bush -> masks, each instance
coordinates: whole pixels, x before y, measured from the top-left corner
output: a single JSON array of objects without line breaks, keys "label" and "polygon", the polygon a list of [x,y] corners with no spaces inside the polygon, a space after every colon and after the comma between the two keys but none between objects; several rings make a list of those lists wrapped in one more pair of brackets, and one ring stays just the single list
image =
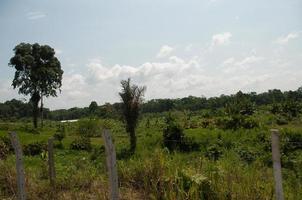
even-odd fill
[{"label": "bush", "polygon": [[61,143],[62,141],[65,137],[65,133],[63,132],[58,132],[53,135],[54,140],[55,140]]},{"label": "bush", "polygon": [[216,123],[219,128],[226,129],[238,129],[240,126],[240,122],[241,118],[238,114],[238,116],[228,117],[223,117],[217,118]]},{"label": "bush", "polygon": [[170,114],[166,119],[167,126],[166,127],[163,131],[163,142],[164,146],[168,148],[170,150],[174,150],[179,149],[179,147],[181,144],[184,137],[183,129],[181,127]]},{"label": "bush", "polygon": [[185,137],[183,130],[180,125],[180,124],[176,122],[176,120],[169,115],[166,119],[166,123],[167,123],[166,127],[163,131],[163,145],[168,148],[168,149],[174,151],[172,150],[188,151],[199,150],[199,144],[195,142],[193,138]]},{"label": "bush", "polygon": [[250,129],[254,128],[259,127],[259,123],[252,117],[241,115],[234,115],[230,117],[221,117],[216,120],[216,123],[219,128],[226,129],[231,129],[235,130],[241,128]]},{"label": "bush", "polygon": [[189,194],[195,199],[215,199],[217,198],[214,192],[213,187],[210,182],[209,179],[201,174],[194,173],[192,170],[180,170],[177,175],[178,175],[180,181],[178,181],[181,186],[185,192]]},{"label": "bush", "polygon": [[288,120],[283,116],[278,116],[276,120],[277,125],[284,125],[288,124]]},{"label": "bush", "polygon": [[45,143],[41,142],[36,142],[34,143],[28,144],[23,146],[23,151],[24,155],[31,156],[39,155],[41,154],[43,150],[47,150],[47,145]]},{"label": "bush", "polygon": [[92,147],[91,145],[90,138],[86,137],[81,137],[79,138],[78,138],[73,141],[72,142],[70,145],[70,149],[75,150],[83,150],[90,151]]},{"label": "bush", "polygon": [[205,156],[210,159],[215,161],[219,159],[221,157],[222,153],[221,147],[217,144],[212,144],[206,148]]},{"label": "bush", "polygon": [[257,154],[253,151],[245,147],[242,147],[238,149],[237,152],[240,157],[242,161],[246,162],[247,164],[251,164],[256,158]]},{"label": "bush", "polygon": [[10,130],[10,125],[7,123],[0,123],[0,130],[2,130],[6,131]]},{"label": "bush", "polygon": [[93,161],[98,160],[99,157],[100,159],[101,155],[103,155],[105,151],[105,147],[102,145],[102,146],[98,148],[94,148],[93,147],[92,152],[90,156],[90,160]]},{"label": "bush", "polygon": [[6,159],[6,158],[9,153],[9,149],[4,142],[0,140],[0,160],[2,160]]},{"label": "bush", "polygon": [[254,128],[259,127],[259,123],[253,118],[251,117],[247,117],[246,119],[245,117],[243,121],[242,121],[240,126],[246,129],[250,129]]},{"label": "bush", "polygon": [[182,151],[186,152],[193,151],[198,151],[200,148],[200,144],[195,141],[194,142],[194,138],[188,137],[184,137],[182,141],[180,147],[179,145],[179,150]]},{"label": "bush", "polygon": [[301,132],[293,131],[289,129],[285,129],[282,133],[281,145],[282,151],[284,154],[288,155],[288,154],[297,150],[302,150],[302,134]]},{"label": "bush", "polygon": [[0,136],[0,142],[4,143],[8,149],[10,151],[8,152],[13,152],[14,150],[14,149],[10,140],[7,136]]},{"label": "bush", "polygon": [[81,136],[92,137],[101,136],[100,124],[98,120],[92,119],[81,119],[83,120],[79,120],[78,125],[78,132]]}]

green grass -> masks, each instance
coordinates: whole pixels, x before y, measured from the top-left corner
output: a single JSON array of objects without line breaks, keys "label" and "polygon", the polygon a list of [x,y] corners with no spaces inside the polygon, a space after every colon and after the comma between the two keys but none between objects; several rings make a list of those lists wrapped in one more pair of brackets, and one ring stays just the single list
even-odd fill
[{"label": "green grass", "polygon": [[[129,146],[129,140],[121,122],[110,120],[100,122],[110,127],[118,156],[118,170],[120,182],[121,193],[124,199],[258,199],[274,199],[274,183],[272,171],[270,147],[270,128],[275,127],[279,128],[283,135],[288,134],[288,130],[298,134],[302,139],[302,132],[301,119],[292,122],[284,126],[270,125],[270,117],[261,112],[258,117],[263,123],[259,128],[231,130],[223,130],[216,127],[204,128],[200,127],[184,130],[185,135],[193,138],[200,146],[199,150],[191,152],[170,152],[162,146],[162,132],[164,124],[162,118],[150,120],[150,128],[146,127],[144,118],[137,129],[137,150],[133,156],[120,156]],[[94,152],[70,150],[70,143],[79,136],[77,130],[77,123],[66,125],[66,136],[63,140],[64,149],[55,149],[55,161],[57,177],[57,199],[106,199],[108,195],[108,181],[104,153],[97,155],[95,160],[91,160]],[[53,192],[48,183],[46,159],[37,154],[36,156],[25,156],[24,160],[29,194],[31,199],[51,199]],[[285,199],[302,199],[302,149],[288,151],[286,155],[282,154],[283,161],[287,160],[282,170]],[[25,145],[39,141],[46,142],[58,129],[58,123],[48,121],[39,134],[31,134],[31,125],[22,123],[0,124],[0,136],[6,136],[9,131],[16,130],[21,143]],[[0,162],[0,170],[7,172],[0,175],[0,185],[5,185],[13,191],[15,182],[14,173],[15,157],[11,155],[5,160]],[[13,197],[13,192],[9,192],[6,187],[0,186],[0,198],[6,198]],[[97,148],[102,146],[103,142],[101,137],[91,137],[92,147]],[[216,161],[211,158],[212,153],[218,153],[219,157]],[[194,120],[201,119],[197,115]]]}]

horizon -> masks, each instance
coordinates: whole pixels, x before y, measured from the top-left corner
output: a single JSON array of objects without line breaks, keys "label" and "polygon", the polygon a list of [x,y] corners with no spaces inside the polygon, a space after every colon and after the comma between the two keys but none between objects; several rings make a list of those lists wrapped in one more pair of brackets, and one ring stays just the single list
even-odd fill
[{"label": "horizon", "polygon": [[45,106],[53,110],[87,106],[92,100],[101,105],[107,102],[112,103],[119,101],[120,81],[130,77],[135,84],[147,87],[145,100],[171,98],[181,98],[189,96],[199,97],[203,96],[210,97],[233,94],[240,90],[245,93],[250,92],[260,93],[273,89],[279,89],[283,91],[295,90],[301,86],[302,68],[302,14],[301,10],[302,2],[297,0],[287,1],[281,0],[264,2],[259,0],[251,2],[235,0],[231,1],[224,0],[186,1],[181,0],[149,1],[128,0],[123,2],[115,1],[106,2],[102,1],[38,1],[26,0],[21,2],[4,0],[0,2],[0,25],[1,29],[0,66],[0,102],[14,98],[21,99],[25,97],[18,94],[18,90],[12,88],[11,83],[13,79],[14,69],[8,66],[9,59],[13,56],[13,49],[19,42],[46,44],[54,48],[64,70],[62,92],[58,96],[45,99]]},{"label": "horizon", "polygon": [[[208,97],[206,96],[193,96],[191,95],[182,97],[170,98],[160,98],[145,100],[141,103],[144,104],[150,102],[148,101],[157,100],[164,100],[168,99],[170,100],[174,100],[192,97],[199,98],[205,98],[208,100],[211,98],[219,98],[222,96],[233,96],[237,94],[238,92],[242,92],[241,90],[231,94],[222,94],[215,96]],[[253,91],[249,92],[243,92],[245,94],[250,94],[255,92],[257,96],[258,95],[261,94],[266,93],[272,90],[279,90],[283,93],[292,91],[296,91],[302,89],[302,86],[300,86],[300,87],[294,90],[281,90],[277,88],[273,88],[266,91],[257,93],[258,92]],[[48,109],[51,111],[64,110],[68,110],[74,108],[80,108],[80,109],[84,108],[88,108],[89,106],[94,100],[93,100],[86,105],[80,106],[76,106],[65,108],[52,109],[47,107],[48,106],[44,107]],[[6,101],[17,100],[22,101],[25,103],[29,103],[29,101],[24,98],[15,98],[1,102],[0,103],[5,103]],[[108,103],[112,105],[122,103],[121,101],[117,101],[115,102],[105,102],[101,104],[97,103],[98,106],[103,106],[107,104]]]}]

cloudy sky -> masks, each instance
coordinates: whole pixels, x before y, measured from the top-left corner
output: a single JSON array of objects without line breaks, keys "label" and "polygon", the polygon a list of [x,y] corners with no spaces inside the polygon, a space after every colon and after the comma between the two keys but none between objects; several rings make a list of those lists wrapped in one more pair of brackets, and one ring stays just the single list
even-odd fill
[{"label": "cloudy sky", "polygon": [[46,106],[53,109],[88,106],[93,99],[99,103],[119,101],[120,80],[131,77],[135,83],[147,86],[146,99],[159,98],[171,98],[182,97],[190,95],[207,97],[233,93],[239,90],[246,92],[254,91],[261,92],[274,88],[278,88],[282,90],[295,90],[302,85],[302,0],[296,0],[125,0],[0,0],[0,102],[14,98],[24,98],[10,86],[14,73],[14,69],[8,66],[9,58],[13,56],[13,47],[21,42],[48,44],[54,48],[64,70],[62,91],[58,98],[50,98],[46,100]]}]

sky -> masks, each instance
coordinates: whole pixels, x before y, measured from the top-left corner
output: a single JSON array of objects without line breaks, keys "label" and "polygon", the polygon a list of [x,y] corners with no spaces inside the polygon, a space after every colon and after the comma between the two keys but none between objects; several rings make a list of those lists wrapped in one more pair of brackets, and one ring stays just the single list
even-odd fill
[{"label": "sky", "polygon": [[244,92],[262,92],[276,88],[283,90],[295,90],[302,85],[302,0],[134,0],[0,0],[0,102],[12,99],[29,98],[19,94],[17,89],[13,89],[11,85],[14,75],[14,68],[8,66],[9,60],[13,55],[13,48],[21,42],[47,44],[54,48],[64,71],[61,93],[56,98],[52,97],[45,100],[45,106],[54,109],[88,106],[92,100],[100,104],[120,101],[118,93],[121,89],[120,81],[131,77],[133,83],[148,87],[144,99],[165,98],[179,98],[191,95],[209,97],[235,93],[240,90]]}]

